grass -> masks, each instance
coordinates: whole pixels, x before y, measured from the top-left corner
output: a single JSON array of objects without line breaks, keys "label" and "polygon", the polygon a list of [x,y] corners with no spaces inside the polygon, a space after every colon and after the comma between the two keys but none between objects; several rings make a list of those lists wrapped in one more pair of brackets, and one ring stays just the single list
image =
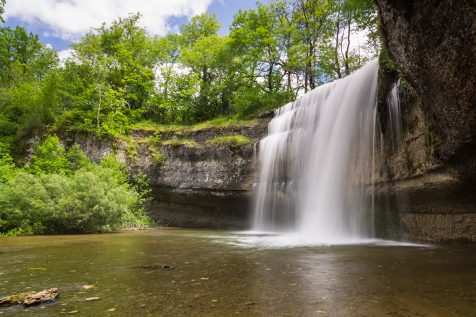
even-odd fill
[{"label": "grass", "polygon": [[205,129],[211,129],[209,128],[215,129],[228,127],[241,126],[251,126],[257,123],[257,120],[255,119],[246,120],[238,119],[235,117],[221,117],[199,123],[191,126],[191,130],[194,131]]},{"label": "grass", "polygon": [[[232,117],[222,117],[203,122],[193,125],[162,125],[149,121],[143,121],[132,124],[127,129],[127,131],[139,131],[148,132],[148,136],[138,138],[132,137],[131,133],[116,135],[116,139],[122,140],[126,145],[125,150],[129,159],[135,159],[138,155],[137,145],[142,144],[148,144],[150,149],[152,158],[157,165],[162,165],[165,160],[164,156],[160,152],[160,146],[165,145],[170,145],[175,146],[184,145],[188,147],[193,147],[197,145],[197,141],[185,137],[184,135],[191,132],[209,129],[220,129],[228,127],[241,126],[251,126],[257,123],[257,119],[247,120],[243,120]],[[218,137],[206,140],[206,142],[216,143],[241,145],[250,144],[251,140],[245,136],[241,135],[226,136]],[[161,140],[161,133],[171,133],[175,136],[168,140]]]},{"label": "grass", "polygon": [[192,146],[196,144],[196,141],[190,139],[184,138],[172,138],[172,139],[161,141],[161,144],[164,145],[188,145]]},{"label": "grass", "polygon": [[208,129],[217,129],[229,127],[242,126],[251,126],[257,123],[257,119],[244,120],[238,119],[234,117],[221,117],[210,120],[192,125],[163,125],[155,123],[151,121],[143,121],[135,123],[129,126],[127,130],[139,130],[147,132],[156,133],[174,132],[179,134],[184,133],[198,131]]},{"label": "grass", "polygon": [[218,137],[211,139],[207,140],[208,142],[219,143],[225,143],[241,145],[247,144],[251,143],[251,141],[248,137],[241,135],[235,135],[231,136],[226,136]]}]

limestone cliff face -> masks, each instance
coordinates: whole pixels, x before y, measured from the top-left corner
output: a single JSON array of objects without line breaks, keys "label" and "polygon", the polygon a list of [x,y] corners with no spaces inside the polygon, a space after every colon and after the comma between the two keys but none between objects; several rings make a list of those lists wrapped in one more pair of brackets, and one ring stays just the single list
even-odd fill
[{"label": "limestone cliff face", "polygon": [[439,139],[436,155],[446,160],[466,154],[469,147],[476,145],[476,2],[472,0],[430,0],[403,1],[397,0],[375,0],[379,8],[383,33],[390,55],[396,62],[405,79],[409,82],[421,99],[424,113],[431,125],[431,129]]},{"label": "limestone cliff face", "polygon": [[[133,175],[141,171],[147,175],[153,190],[153,199],[149,212],[159,225],[190,227],[225,228],[246,228],[251,202],[251,192],[256,170],[254,159],[254,143],[266,135],[268,120],[263,119],[246,126],[233,126],[221,128],[207,128],[190,131],[173,131],[158,133],[141,129],[130,131],[129,139],[101,140],[85,135],[78,135],[75,139],[87,156],[96,161],[114,151],[127,166]],[[225,141],[213,142],[216,137],[239,135],[247,137],[251,142],[243,144]]]},{"label": "limestone cliff face", "polygon": [[402,78],[400,93],[402,112],[403,133],[396,147],[391,144],[391,133],[385,123],[385,107],[379,109],[383,133],[382,157],[378,159],[376,166],[376,201],[380,211],[378,219],[383,235],[421,241],[476,241],[476,199],[475,193],[476,164],[476,1],[414,1],[376,0],[380,12],[386,47],[394,60]]}]

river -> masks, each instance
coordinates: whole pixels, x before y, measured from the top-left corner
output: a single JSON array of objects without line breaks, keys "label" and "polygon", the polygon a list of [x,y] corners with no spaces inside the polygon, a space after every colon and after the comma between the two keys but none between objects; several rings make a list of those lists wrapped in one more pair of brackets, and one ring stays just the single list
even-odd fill
[{"label": "river", "polygon": [[431,246],[377,242],[354,245],[324,246],[293,246],[269,242],[280,241],[278,236],[259,236],[226,231],[150,230],[146,231],[94,235],[46,236],[0,238],[0,297],[18,292],[56,287],[62,291],[59,300],[50,304],[28,308],[16,307],[0,308],[0,316],[57,316],[61,314],[74,314],[78,316],[445,316],[476,316],[476,249],[465,247]]}]

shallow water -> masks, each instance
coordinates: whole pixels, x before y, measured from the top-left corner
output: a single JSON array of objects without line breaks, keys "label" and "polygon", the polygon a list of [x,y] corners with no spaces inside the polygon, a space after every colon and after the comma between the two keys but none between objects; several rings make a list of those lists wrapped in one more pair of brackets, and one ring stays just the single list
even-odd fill
[{"label": "shallow water", "polygon": [[[152,230],[151,231],[96,235],[0,238],[0,297],[18,292],[55,287],[61,288],[61,297],[56,303],[25,309],[20,307],[0,308],[0,316],[56,316],[76,311],[77,316],[476,316],[476,249],[383,244],[373,242],[361,245],[319,246],[277,246],[267,247],[267,243],[281,238],[212,231]],[[85,290],[81,286],[95,284],[93,289]],[[169,265],[175,268],[161,268],[156,265]],[[100,297],[96,300],[85,301],[91,297]]]}]

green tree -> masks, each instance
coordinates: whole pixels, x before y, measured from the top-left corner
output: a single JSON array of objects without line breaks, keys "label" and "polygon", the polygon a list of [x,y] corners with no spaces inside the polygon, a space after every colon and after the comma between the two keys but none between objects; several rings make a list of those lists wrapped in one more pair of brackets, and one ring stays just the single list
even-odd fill
[{"label": "green tree", "polygon": [[259,111],[276,107],[285,103],[297,93],[293,86],[296,81],[295,56],[292,51],[296,30],[292,25],[292,21],[287,11],[288,7],[284,1],[279,1],[268,5],[258,4],[257,10],[240,11],[236,16],[231,28],[231,46],[236,55],[234,57],[236,68],[236,88],[233,94],[233,102],[236,112],[240,115],[249,115]]},{"label": "green tree", "polygon": [[218,79],[218,74],[220,67],[220,59],[222,52],[227,44],[227,38],[215,35],[200,38],[190,46],[185,47],[182,51],[182,61],[186,66],[191,68],[193,72],[199,79],[199,95],[196,101],[193,117],[196,121],[200,121],[210,119],[223,112],[223,101],[220,97],[220,87]]},{"label": "green tree", "polygon": [[187,120],[189,111],[192,104],[193,97],[196,93],[197,81],[180,62],[181,36],[177,34],[173,33],[166,36],[154,39],[154,46],[158,54],[157,67],[158,75],[156,79],[157,83],[156,89],[153,94],[147,105],[147,117],[152,118],[161,123],[180,123]]},{"label": "green tree", "polygon": [[35,151],[31,158],[31,162],[27,169],[32,173],[37,175],[41,174],[62,173],[68,172],[70,164],[67,159],[64,147],[60,143],[60,139],[56,136],[49,136],[41,143],[35,148]]},{"label": "green tree", "polygon": [[[158,52],[154,45],[154,38],[148,36],[145,30],[138,26],[139,14],[135,14],[123,19],[116,20],[109,28],[105,25],[85,35],[80,42],[72,45],[74,58],[66,63],[66,69],[72,71],[74,74],[64,74],[69,77],[73,76],[77,80],[83,76],[90,79],[89,83],[82,81],[79,101],[83,105],[76,105],[83,112],[91,112],[85,118],[84,124],[88,125],[89,120],[93,120],[98,134],[105,132],[114,134],[118,130],[124,131],[130,117],[140,117],[137,113],[143,111],[154,91],[154,69],[158,56]],[[72,115],[77,116],[79,113],[73,111]]]},{"label": "green tree", "polygon": [[216,36],[221,26],[215,14],[203,13],[193,17],[189,23],[183,25],[181,29],[181,41],[183,46],[188,46],[192,45],[200,39],[212,36]]},{"label": "green tree", "polygon": [[193,121],[200,121],[210,119],[221,113],[224,109],[222,101],[217,92],[217,72],[219,63],[219,59],[227,41],[224,37],[218,36],[218,32],[220,25],[215,15],[205,13],[194,17],[190,22],[182,27],[182,34],[179,40],[181,44],[180,61],[184,66],[191,69],[192,73],[190,77],[192,80],[198,78],[198,94],[193,103],[193,111],[192,115]]},{"label": "green tree", "polygon": [[[330,21],[333,26],[331,35],[321,46],[322,55],[319,62],[320,66],[327,72],[332,79],[340,78],[349,74],[354,70],[360,67],[371,58],[375,58],[377,55],[379,44],[377,32],[377,10],[372,0],[333,0],[329,2]],[[353,43],[357,40],[362,39],[363,35],[367,36],[367,43]]]},{"label": "green tree", "polygon": [[4,151],[0,151],[0,183],[4,183],[11,179],[14,175],[15,169],[15,165],[10,155]]},{"label": "green tree", "polygon": [[47,72],[58,65],[58,58],[55,51],[43,45],[39,40],[37,35],[28,34],[24,28],[17,26],[16,28],[4,27],[0,27],[0,85],[3,87],[10,87],[19,81],[26,80],[39,79],[43,78]]},{"label": "green tree", "polygon": [[0,22],[5,22],[3,18],[4,9],[5,3],[6,0],[0,0]]},{"label": "green tree", "polygon": [[73,144],[68,150],[66,154],[66,159],[68,160],[69,164],[69,169],[73,171],[81,169],[92,170],[93,166],[92,162],[89,159],[84,153],[81,149],[78,144]]},{"label": "green tree", "polygon": [[271,92],[279,87],[275,87],[277,68],[280,57],[277,40],[275,33],[276,22],[274,13],[270,5],[258,4],[258,10],[253,10],[241,11],[236,15],[231,28],[231,35],[234,47],[241,55],[241,59],[245,66],[246,76],[254,82],[264,81],[263,89]]},{"label": "green tree", "polygon": [[52,81],[48,79],[49,75],[58,65],[57,53],[46,47],[41,43],[36,35],[29,34],[21,27],[12,28],[8,27],[0,27],[0,142],[1,146],[19,152],[20,147],[14,146],[19,140],[32,135],[36,131],[43,128],[47,124],[53,122],[53,118],[56,113],[58,103],[52,102],[56,93],[51,88]]},{"label": "green tree", "polygon": [[[103,53],[101,45],[101,37],[95,34],[86,34],[79,43],[73,44],[73,50],[74,57],[78,59],[81,63],[87,67],[89,73],[89,77],[93,79],[93,84],[86,88],[84,91],[85,96],[84,101],[88,104],[90,108],[95,110],[96,131],[100,132],[101,123],[102,123],[101,117],[104,106],[105,93],[110,91],[110,83],[106,80],[109,70],[110,59]],[[114,99],[111,103],[115,103]]]},{"label": "green tree", "polygon": [[152,37],[148,36],[144,28],[138,26],[138,22],[140,18],[140,14],[134,14],[126,18],[122,18],[112,23],[110,27],[102,26],[98,31],[102,49],[105,55],[111,58],[109,65],[110,71],[108,78],[115,90],[122,90],[124,95],[124,99],[128,107],[135,109],[142,107],[149,97],[154,87],[154,66],[157,60],[157,51],[154,49]]}]

